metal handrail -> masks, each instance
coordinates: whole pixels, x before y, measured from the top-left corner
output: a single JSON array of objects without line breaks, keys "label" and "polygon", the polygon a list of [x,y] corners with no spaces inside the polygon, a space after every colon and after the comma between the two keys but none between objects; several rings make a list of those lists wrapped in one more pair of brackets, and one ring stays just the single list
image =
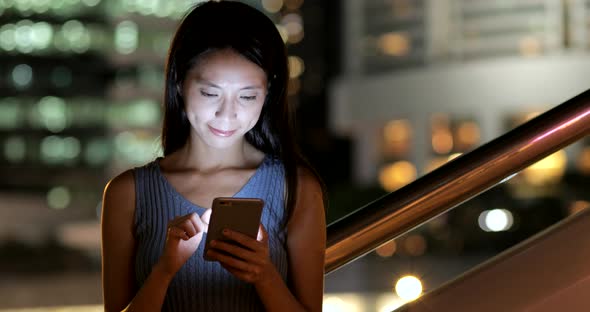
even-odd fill
[{"label": "metal handrail", "polygon": [[509,132],[470,152],[463,155],[396,191],[386,195],[340,219],[330,224],[327,229],[328,233],[325,266],[325,272],[329,273],[378,247],[382,244],[404,233],[438,215],[481,193],[514,174],[549,155],[582,138],[590,133],[590,89],[529,121]]}]

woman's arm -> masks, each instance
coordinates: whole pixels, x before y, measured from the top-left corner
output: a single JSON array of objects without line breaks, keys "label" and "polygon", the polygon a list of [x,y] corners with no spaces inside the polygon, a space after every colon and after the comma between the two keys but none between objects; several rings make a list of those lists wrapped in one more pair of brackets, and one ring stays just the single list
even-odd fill
[{"label": "woman's arm", "polygon": [[101,223],[102,241],[102,268],[103,296],[105,312],[134,311],[148,312],[161,310],[169,283],[178,270],[196,249],[200,243],[205,226],[196,213],[173,219],[169,224],[165,249],[163,254],[138,292],[135,283],[135,240],[134,235],[135,191],[134,178],[131,171],[126,171],[107,184],[104,191]]},{"label": "woman's arm", "polygon": [[[296,203],[287,227],[287,244],[289,260],[289,273],[290,287],[293,295],[304,311],[321,311],[323,298],[325,250],[326,246],[326,228],[325,211],[322,190],[318,181],[310,172],[300,169],[298,173],[298,183]],[[273,311],[279,311],[283,307],[282,300],[273,301]]]},{"label": "woman's arm", "polygon": [[[289,278],[291,282],[290,287],[287,286],[269,258],[268,244],[266,230],[261,226],[261,236],[257,241],[242,234],[231,231],[224,235],[246,247],[244,248],[218,241],[214,241],[214,249],[210,249],[210,256],[219,261],[223,267],[240,279],[254,284],[259,295],[267,311],[315,311],[320,312],[322,310],[326,229],[322,190],[314,176],[300,169],[298,178],[299,182],[295,207],[287,226],[287,245],[289,260]],[[235,258],[216,252],[215,248],[234,254]]]},{"label": "woman's arm", "polygon": [[108,183],[104,189],[101,221],[102,275],[103,297],[106,312],[122,311],[134,297],[136,288],[135,283],[134,265],[135,243],[133,232],[133,224],[135,200],[134,179],[131,171],[126,171]]}]

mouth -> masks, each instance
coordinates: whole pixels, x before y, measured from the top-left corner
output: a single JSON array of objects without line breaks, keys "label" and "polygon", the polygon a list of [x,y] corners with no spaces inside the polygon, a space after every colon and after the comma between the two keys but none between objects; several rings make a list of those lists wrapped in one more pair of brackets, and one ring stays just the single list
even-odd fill
[{"label": "mouth", "polygon": [[235,130],[226,130],[228,131],[218,129],[210,126],[208,126],[210,130],[214,135],[224,137],[228,137],[232,135],[237,131]]}]

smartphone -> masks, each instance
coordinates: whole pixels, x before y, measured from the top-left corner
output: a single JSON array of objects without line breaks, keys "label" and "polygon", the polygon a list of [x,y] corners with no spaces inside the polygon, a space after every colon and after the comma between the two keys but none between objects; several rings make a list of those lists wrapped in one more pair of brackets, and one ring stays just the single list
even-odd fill
[{"label": "smartphone", "polygon": [[264,204],[263,200],[258,198],[245,198],[223,197],[218,197],[213,200],[212,209],[204,251],[204,259],[208,261],[213,261],[207,257],[210,242],[214,240],[228,241],[226,237],[222,234],[223,229],[230,229],[244,234],[256,239],[258,233],[261,215]]}]

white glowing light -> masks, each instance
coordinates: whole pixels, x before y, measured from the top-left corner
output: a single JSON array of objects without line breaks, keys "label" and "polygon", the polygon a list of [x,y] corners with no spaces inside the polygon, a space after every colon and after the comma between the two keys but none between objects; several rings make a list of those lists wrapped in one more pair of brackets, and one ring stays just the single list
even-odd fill
[{"label": "white glowing light", "polygon": [[35,48],[40,50],[48,48],[51,44],[53,36],[53,29],[51,25],[45,22],[37,22],[32,27],[33,31],[32,38],[33,44]]},{"label": "white glowing light", "polygon": [[491,210],[483,211],[480,215],[478,219],[479,226],[485,231],[490,232],[495,232],[506,231],[512,226],[513,222],[513,216],[511,212],[505,209],[495,209]]},{"label": "white glowing light", "polygon": [[15,33],[14,34],[14,38],[16,45],[17,50],[23,53],[29,53],[33,51],[33,44],[34,36],[32,27],[33,23],[29,20],[20,20],[16,25]]},{"label": "white glowing light", "polygon": [[409,275],[403,277],[398,280],[395,286],[395,290],[398,296],[403,299],[409,301],[417,299],[422,293],[423,288],[420,280],[414,276]]}]

